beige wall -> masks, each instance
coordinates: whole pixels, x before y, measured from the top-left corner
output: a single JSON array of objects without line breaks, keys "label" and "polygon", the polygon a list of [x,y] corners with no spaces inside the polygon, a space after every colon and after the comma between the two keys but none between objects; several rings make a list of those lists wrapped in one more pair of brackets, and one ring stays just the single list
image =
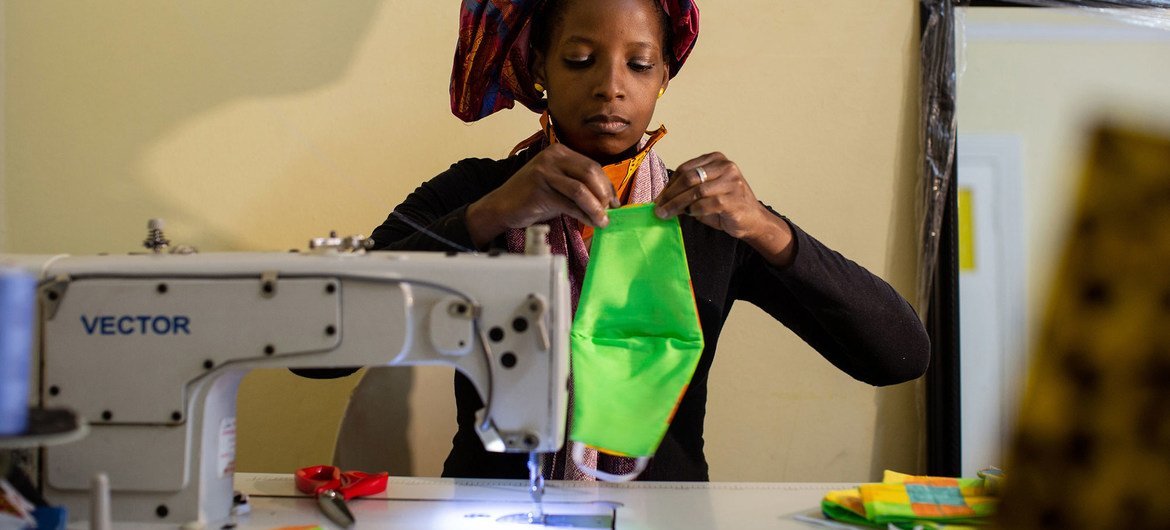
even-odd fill
[{"label": "beige wall", "polygon": [[1046,298],[1054,263],[1061,250],[1092,127],[1104,119],[1170,131],[1170,28],[1159,30],[1130,24],[1081,10],[994,8],[973,8],[963,11],[967,30],[964,69],[959,86],[958,121],[960,134],[1003,134],[1019,136],[1023,150],[1025,240],[1028,286],[1028,315],[1030,335],[1034,331]]},{"label": "beige wall", "polygon": [[[469,127],[449,115],[447,90],[458,2],[217,0],[204,2],[8,0],[5,4],[5,141],[3,209],[7,251],[91,253],[135,251],[149,217],[166,217],[171,239],[209,251],[303,247],[309,237],[327,232],[367,233],[416,185],[464,156],[500,156],[537,126],[527,111],[505,112]],[[718,149],[739,163],[758,195],[830,245],[870,268],[913,300],[917,83],[917,1],[706,0],[699,46],[660,104],[658,118],[672,130],[659,149],[670,165]],[[732,312],[712,375],[707,440],[713,480],[868,481],[884,468],[917,471],[921,415],[914,383],[878,390],[853,381],[752,306],[741,304]],[[240,394],[239,469],[280,471],[329,460],[340,410],[355,380],[303,381],[277,371],[250,374]],[[421,370],[403,376],[412,396],[407,433],[400,443],[413,448],[411,472],[436,474],[453,427],[449,371]]]}]

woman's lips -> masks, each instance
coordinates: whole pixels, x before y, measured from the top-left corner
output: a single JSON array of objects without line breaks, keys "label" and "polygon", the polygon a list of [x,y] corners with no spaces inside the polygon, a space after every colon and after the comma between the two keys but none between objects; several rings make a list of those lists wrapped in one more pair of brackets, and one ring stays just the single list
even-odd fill
[{"label": "woman's lips", "polygon": [[629,121],[619,116],[609,115],[594,115],[586,119],[585,123],[587,128],[594,132],[601,134],[617,134],[629,127]]}]

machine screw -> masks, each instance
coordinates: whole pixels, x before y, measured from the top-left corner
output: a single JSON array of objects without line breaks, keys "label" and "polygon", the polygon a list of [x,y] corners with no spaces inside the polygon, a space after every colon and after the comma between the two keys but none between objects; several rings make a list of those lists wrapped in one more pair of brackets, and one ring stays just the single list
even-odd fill
[{"label": "machine screw", "polygon": [[49,388],[49,393],[51,396],[55,396],[59,395],[60,391],[59,387],[54,385]]},{"label": "machine screw", "polygon": [[210,359],[204,361],[203,365],[204,369],[209,370],[211,370],[214,366],[214,361]]},{"label": "machine screw", "polygon": [[168,290],[168,286],[164,283],[160,283],[157,287],[157,292],[161,294],[165,294]]},{"label": "machine screw", "polygon": [[270,344],[269,344],[264,347],[264,353],[267,355],[272,355],[275,353],[275,349],[274,345]]},{"label": "machine screw", "polygon": [[510,369],[514,367],[517,363],[517,358],[515,354],[511,352],[505,352],[501,357],[501,364],[506,368]]},{"label": "machine screw", "polygon": [[144,247],[157,254],[167,249],[170,243],[163,233],[164,223],[162,219],[150,219],[148,222],[148,235],[143,243]]},{"label": "machine screw", "polygon": [[527,330],[528,326],[528,322],[524,317],[519,317],[514,319],[512,323],[512,327],[516,332],[521,333]]},{"label": "machine screw", "polygon": [[498,326],[492,328],[489,332],[489,338],[494,342],[499,342],[503,340],[504,336],[504,330]]},{"label": "machine screw", "polygon": [[156,509],[156,515],[160,518],[166,518],[169,513],[169,508],[165,505],[159,505]]},{"label": "machine screw", "polygon": [[103,420],[108,421],[112,420],[112,412],[107,410],[102,412],[101,416]]},{"label": "machine screw", "polygon": [[331,336],[335,335],[336,331],[336,330],[335,326],[331,325],[327,325],[329,326],[326,326],[325,331],[326,335]]},{"label": "machine screw", "polygon": [[336,285],[332,283],[328,283],[330,284],[327,284],[325,289],[327,294],[331,294],[335,293],[336,289]]},{"label": "machine screw", "polygon": [[181,412],[177,411],[174,411],[171,416],[172,420],[177,422],[181,420],[182,416]]}]

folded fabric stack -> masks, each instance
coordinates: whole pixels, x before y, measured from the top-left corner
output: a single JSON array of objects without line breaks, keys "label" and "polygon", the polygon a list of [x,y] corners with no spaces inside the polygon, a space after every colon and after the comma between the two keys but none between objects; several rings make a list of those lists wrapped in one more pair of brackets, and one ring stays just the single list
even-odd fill
[{"label": "folded fabric stack", "polygon": [[980,471],[979,478],[958,478],[914,476],[886,470],[881,483],[865,484],[853,489],[828,492],[822,503],[822,510],[827,518],[851,524],[872,527],[886,527],[890,525],[905,529],[955,529],[972,528],[989,523],[997,508],[999,483],[1003,475],[997,470]]}]

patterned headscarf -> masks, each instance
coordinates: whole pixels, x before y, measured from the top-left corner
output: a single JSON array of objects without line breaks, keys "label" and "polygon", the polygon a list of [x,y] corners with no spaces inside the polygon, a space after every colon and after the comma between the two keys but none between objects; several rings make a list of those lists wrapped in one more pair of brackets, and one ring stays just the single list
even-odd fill
[{"label": "patterned headscarf", "polygon": [[[542,112],[546,106],[541,94],[536,91],[528,67],[531,20],[545,0],[462,0],[459,37],[454,59],[450,89],[452,112],[465,122],[473,122],[504,108],[512,108],[516,100],[535,112]],[[699,23],[699,11],[693,0],[659,0],[670,20],[673,45],[670,77],[675,76],[695,45]]]}]

